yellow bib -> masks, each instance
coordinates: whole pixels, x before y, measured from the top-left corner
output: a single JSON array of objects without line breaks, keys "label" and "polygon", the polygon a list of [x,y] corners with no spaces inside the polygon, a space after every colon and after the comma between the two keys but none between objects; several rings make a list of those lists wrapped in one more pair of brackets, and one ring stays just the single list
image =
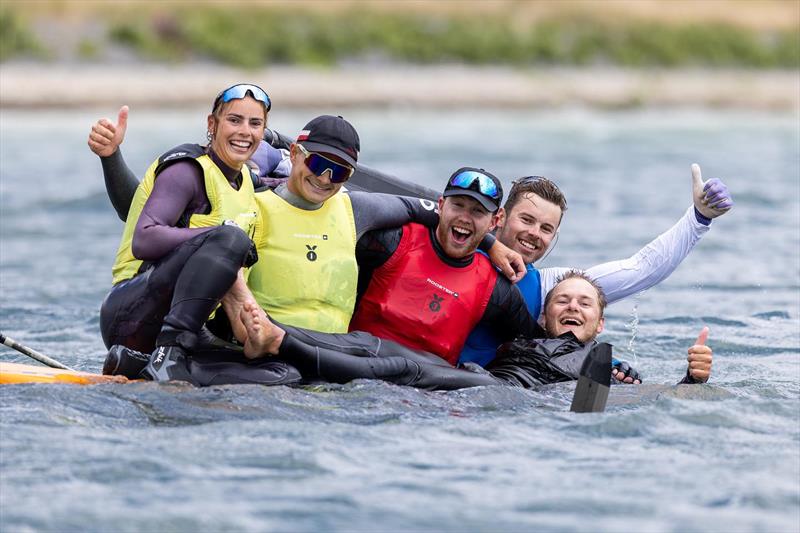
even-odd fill
[{"label": "yellow bib", "polygon": [[[257,212],[252,180],[246,165],[242,169],[242,185],[238,191],[232,188],[221,170],[216,166],[208,155],[204,154],[195,158],[203,170],[206,193],[211,207],[210,214],[193,214],[189,220],[189,227],[207,227],[220,225],[226,220],[232,220],[253,238]],[[152,191],[158,170],[164,161],[160,157],[148,169],[134,196],[126,221],[125,227],[112,271],[114,284],[133,277],[138,274],[142,261],[134,257],[132,250],[133,233],[144,206]]]},{"label": "yellow bib", "polygon": [[270,190],[255,194],[259,210],[259,222],[255,239],[260,260],[250,269],[248,284],[259,305],[278,321],[292,326],[333,333],[346,333],[355,306],[358,272],[355,254],[356,234],[354,218],[349,196],[341,192],[328,199],[318,210],[310,211],[294,207]]}]

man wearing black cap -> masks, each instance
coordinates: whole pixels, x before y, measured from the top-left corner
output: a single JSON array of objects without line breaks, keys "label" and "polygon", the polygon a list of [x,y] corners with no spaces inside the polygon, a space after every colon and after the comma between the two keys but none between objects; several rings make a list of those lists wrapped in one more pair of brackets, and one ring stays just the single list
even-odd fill
[{"label": "man wearing black cap", "polygon": [[[354,171],[360,147],[358,134],[351,124],[341,117],[324,115],[314,119],[306,125],[291,148],[292,171],[288,181],[275,189],[256,193],[260,215],[254,239],[260,258],[250,271],[246,286],[240,279],[222,302],[237,337],[244,342],[246,336],[238,319],[241,306],[250,296],[278,322],[321,332],[342,333],[347,331],[356,301],[360,264],[356,258],[356,243],[370,230],[390,227],[397,228],[413,220],[433,227],[438,221],[431,205],[416,199],[381,194],[354,192],[339,194],[344,184]],[[482,241],[488,230],[477,235],[475,246]],[[494,245],[494,238],[486,238],[485,249]],[[496,246],[491,251],[500,254],[504,246]],[[491,210],[496,212],[497,206],[491,204]]]},{"label": "man wearing black cap", "polygon": [[[247,283],[258,304],[282,322],[321,331],[345,331],[355,303],[358,269],[353,251],[360,231],[373,230],[374,219],[365,224],[357,224],[355,214],[363,211],[383,215],[391,213],[383,223],[394,224],[407,222],[415,209],[420,212],[419,203],[393,198],[382,198],[375,203],[383,206],[382,211],[370,205],[357,205],[362,199],[338,193],[354,171],[360,148],[359,136],[353,126],[341,117],[324,115],[311,120],[301,132],[290,150],[292,169],[289,180],[274,189],[256,193],[260,215],[254,239],[260,259],[251,270]],[[228,298],[223,302],[236,332],[237,304],[239,299]],[[239,287],[233,294],[241,293],[243,289]]]},{"label": "man wearing black cap", "polygon": [[398,229],[374,232],[370,246],[372,260],[360,260],[363,275],[371,280],[359,303],[349,329],[365,331],[382,338],[394,340],[406,346],[436,354],[454,364],[467,336],[476,323],[484,322],[506,339],[539,328],[529,314],[518,290],[495,271],[484,257],[475,253],[479,242],[495,225],[503,194],[500,181],[490,173],[480,169],[465,167],[452,174],[438,203],[440,219],[435,231],[412,223]]},{"label": "man wearing black cap", "polygon": [[[270,327],[267,321],[260,319],[260,310],[248,304],[242,317],[247,331],[246,355],[253,357],[290,351],[293,336],[319,346],[335,346],[349,353],[372,355],[384,338],[402,347],[434,354],[455,365],[468,334],[479,323],[488,324],[506,341],[518,336],[541,337],[544,333],[529,313],[518,289],[497,273],[485,256],[475,253],[479,243],[495,225],[503,194],[500,180],[482,169],[464,167],[452,174],[438,203],[440,218],[435,230],[412,222],[395,229],[372,231],[359,240],[357,251],[360,267],[360,300],[350,325],[351,334],[332,336],[288,328]],[[314,378],[312,367],[301,370],[306,378]]]}]

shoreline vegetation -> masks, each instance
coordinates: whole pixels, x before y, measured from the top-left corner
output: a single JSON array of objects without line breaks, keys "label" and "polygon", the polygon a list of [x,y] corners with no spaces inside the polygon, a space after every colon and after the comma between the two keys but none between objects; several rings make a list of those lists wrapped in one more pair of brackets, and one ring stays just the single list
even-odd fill
[{"label": "shoreline vegetation", "polygon": [[[260,2],[116,2],[113,10],[101,2],[7,1],[0,8],[0,107],[81,106],[123,101],[143,105],[194,105],[226,83],[246,79],[263,83],[283,106],[361,105],[380,106],[403,104],[446,106],[485,104],[508,107],[567,105],[630,107],[645,105],[690,105],[800,109],[800,2],[793,0],[610,0],[603,2],[576,0],[532,2],[517,0],[429,2],[416,1]],[[176,96],[165,95],[164,86],[174,86]]]}]

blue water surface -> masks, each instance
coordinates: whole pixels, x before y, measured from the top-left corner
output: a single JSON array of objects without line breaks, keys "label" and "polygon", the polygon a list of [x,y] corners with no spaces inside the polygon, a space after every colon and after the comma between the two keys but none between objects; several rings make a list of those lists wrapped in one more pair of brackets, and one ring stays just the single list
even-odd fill
[{"label": "blue water surface", "polygon": [[[199,389],[173,384],[0,386],[0,531],[342,531],[455,530],[498,531],[798,531],[800,527],[800,130],[797,113],[689,110],[586,111],[414,110],[394,109],[347,112],[361,134],[363,163],[437,189],[459,165],[481,166],[502,177],[507,189],[514,176],[540,174],[556,179],[569,200],[557,248],[540,266],[588,266],[629,256],[680,218],[691,203],[690,163],[700,163],[705,177],[723,177],[735,196],[735,210],[718,220],[676,272],[657,288],[609,307],[604,338],[644,373],[646,385],[613,387],[605,414],[568,413],[573,383],[529,391],[499,388],[432,393],[370,381],[305,388],[234,386]],[[123,226],[108,203],[99,163],[85,146],[90,124],[101,115],[115,116],[116,109],[72,111],[1,111],[0,116],[0,330],[80,370],[98,371],[105,354],[98,328],[98,308],[111,282],[110,270]],[[204,140],[206,110],[133,111],[123,153],[139,175],[158,154],[177,143]],[[704,324],[709,326],[715,373],[708,385],[673,387],[685,371],[686,350]],[[292,136],[315,114],[336,110],[273,111],[270,125]],[[3,347],[2,361],[31,362]]]}]

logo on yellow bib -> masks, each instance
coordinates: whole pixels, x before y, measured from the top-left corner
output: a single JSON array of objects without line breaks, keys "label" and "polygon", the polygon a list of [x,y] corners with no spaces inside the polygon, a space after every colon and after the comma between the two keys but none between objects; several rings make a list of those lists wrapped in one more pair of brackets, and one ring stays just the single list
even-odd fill
[{"label": "logo on yellow bib", "polygon": [[305,245],[308,250],[306,257],[309,261],[314,262],[317,258],[317,254],[315,251],[317,247],[316,245]]}]

